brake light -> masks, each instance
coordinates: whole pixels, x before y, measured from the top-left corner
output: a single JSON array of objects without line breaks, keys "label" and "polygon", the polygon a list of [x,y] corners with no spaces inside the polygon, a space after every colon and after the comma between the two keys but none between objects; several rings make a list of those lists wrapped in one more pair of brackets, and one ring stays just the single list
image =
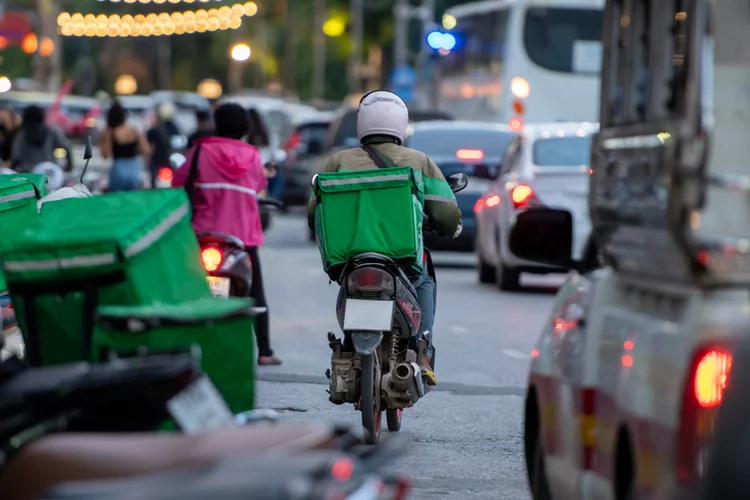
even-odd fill
[{"label": "brake light", "polygon": [[392,276],[386,271],[372,267],[363,267],[352,272],[347,279],[347,286],[350,291],[384,291],[389,294],[394,292],[394,281]]},{"label": "brake light", "polygon": [[732,356],[724,352],[713,350],[703,356],[696,368],[694,380],[694,389],[695,397],[699,405],[704,408],[709,408],[717,405],[721,402],[731,368]]},{"label": "brake light", "polygon": [[515,208],[519,208],[528,203],[534,195],[533,189],[529,185],[520,184],[512,189],[511,194],[511,198],[514,204]]},{"label": "brake light", "polygon": [[515,117],[510,120],[508,124],[511,129],[515,132],[519,132],[522,130],[523,126],[523,122],[520,117]]},{"label": "brake light", "polygon": [[477,213],[481,211],[484,207],[485,206],[485,202],[483,198],[479,198],[476,202],[473,208],[474,212]]},{"label": "brake light", "polygon": [[457,158],[463,160],[480,160],[484,158],[484,153],[482,150],[474,149],[458,149],[456,153]]},{"label": "brake light", "polygon": [[711,346],[697,350],[693,359],[685,383],[679,436],[677,446],[677,477],[682,484],[696,484],[701,480],[706,468],[719,409],[729,379],[732,362],[731,351],[722,347]]},{"label": "brake light", "polygon": [[158,174],[158,178],[162,181],[167,182],[172,181],[173,177],[173,173],[171,168],[165,167],[163,167],[159,170]]},{"label": "brake light", "polygon": [[354,464],[350,459],[346,458],[341,458],[335,462],[331,468],[331,476],[335,479],[343,482],[348,480],[351,478],[354,468]]},{"label": "brake light", "polygon": [[205,270],[209,272],[215,271],[219,266],[223,259],[223,253],[218,249],[214,247],[210,247],[202,249],[201,256]]},{"label": "brake light", "polygon": [[301,142],[301,137],[298,132],[295,132],[287,141],[283,149],[288,153],[300,146]]},{"label": "brake light", "polygon": [[487,207],[493,207],[497,206],[500,202],[500,198],[498,195],[494,195],[487,198],[486,203],[485,201]]}]

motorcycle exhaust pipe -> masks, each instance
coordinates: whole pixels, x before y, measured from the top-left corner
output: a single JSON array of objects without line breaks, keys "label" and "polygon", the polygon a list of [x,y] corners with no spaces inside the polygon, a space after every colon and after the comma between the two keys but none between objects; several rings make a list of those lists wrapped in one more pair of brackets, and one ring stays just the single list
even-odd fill
[{"label": "motorcycle exhaust pipe", "polygon": [[396,365],[392,372],[392,379],[394,387],[401,391],[408,391],[413,397],[421,398],[424,394],[424,386],[420,366],[415,362],[408,363],[404,362]]}]

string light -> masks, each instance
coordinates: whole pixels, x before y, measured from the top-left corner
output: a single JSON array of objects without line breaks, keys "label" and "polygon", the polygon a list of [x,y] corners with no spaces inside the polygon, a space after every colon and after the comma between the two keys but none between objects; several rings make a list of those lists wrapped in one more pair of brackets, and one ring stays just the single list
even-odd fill
[{"label": "string light", "polygon": [[[62,12],[57,19],[59,33],[64,36],[111,37],[178,35],[188,33],[235,29],[241,26],[243,17],[251,17],[258,13],[258,6],[251,1],[243,4],[225,5],[218,8],[204,9],[193,11],[152,13],[145,15],[123,15],[87,14]],[[148,0],[144,3],[152,2],[163,3],[162,0]],[[143,0],[124,0],[129,3]],[[175,4],[173,0],[165,0]]]}]

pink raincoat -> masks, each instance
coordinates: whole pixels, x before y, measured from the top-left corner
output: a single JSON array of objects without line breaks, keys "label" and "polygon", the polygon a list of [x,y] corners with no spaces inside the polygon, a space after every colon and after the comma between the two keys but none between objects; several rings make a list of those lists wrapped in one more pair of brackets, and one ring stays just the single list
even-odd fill
[{"label": "pink raincoat", "polygon": [[267,181],[258,150],[253,146],[238,140],[216,137],[206,137],[196,140],[196,145],[187,156],[186,162],[176,172],[173,181],[173,186],[184,186],[187,180],[194,153],[199,144],[200,149],[194,187],[192,224],[196,233],[212,231],[232,235],[242,240],[246,246],[259,246],[263,244],[263,234],[256,195],[267,186]]}]

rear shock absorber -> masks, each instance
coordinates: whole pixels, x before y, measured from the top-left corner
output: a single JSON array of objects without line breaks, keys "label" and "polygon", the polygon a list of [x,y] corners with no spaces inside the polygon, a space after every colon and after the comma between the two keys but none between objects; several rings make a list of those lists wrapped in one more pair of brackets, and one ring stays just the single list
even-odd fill
[{"label": "rear shock absorber", "polygon": [[398,351],[399,333],[397,329],[394,329],[391,333],[391,341],[389,358],[390,366],[393,367],[397,362]]}]

